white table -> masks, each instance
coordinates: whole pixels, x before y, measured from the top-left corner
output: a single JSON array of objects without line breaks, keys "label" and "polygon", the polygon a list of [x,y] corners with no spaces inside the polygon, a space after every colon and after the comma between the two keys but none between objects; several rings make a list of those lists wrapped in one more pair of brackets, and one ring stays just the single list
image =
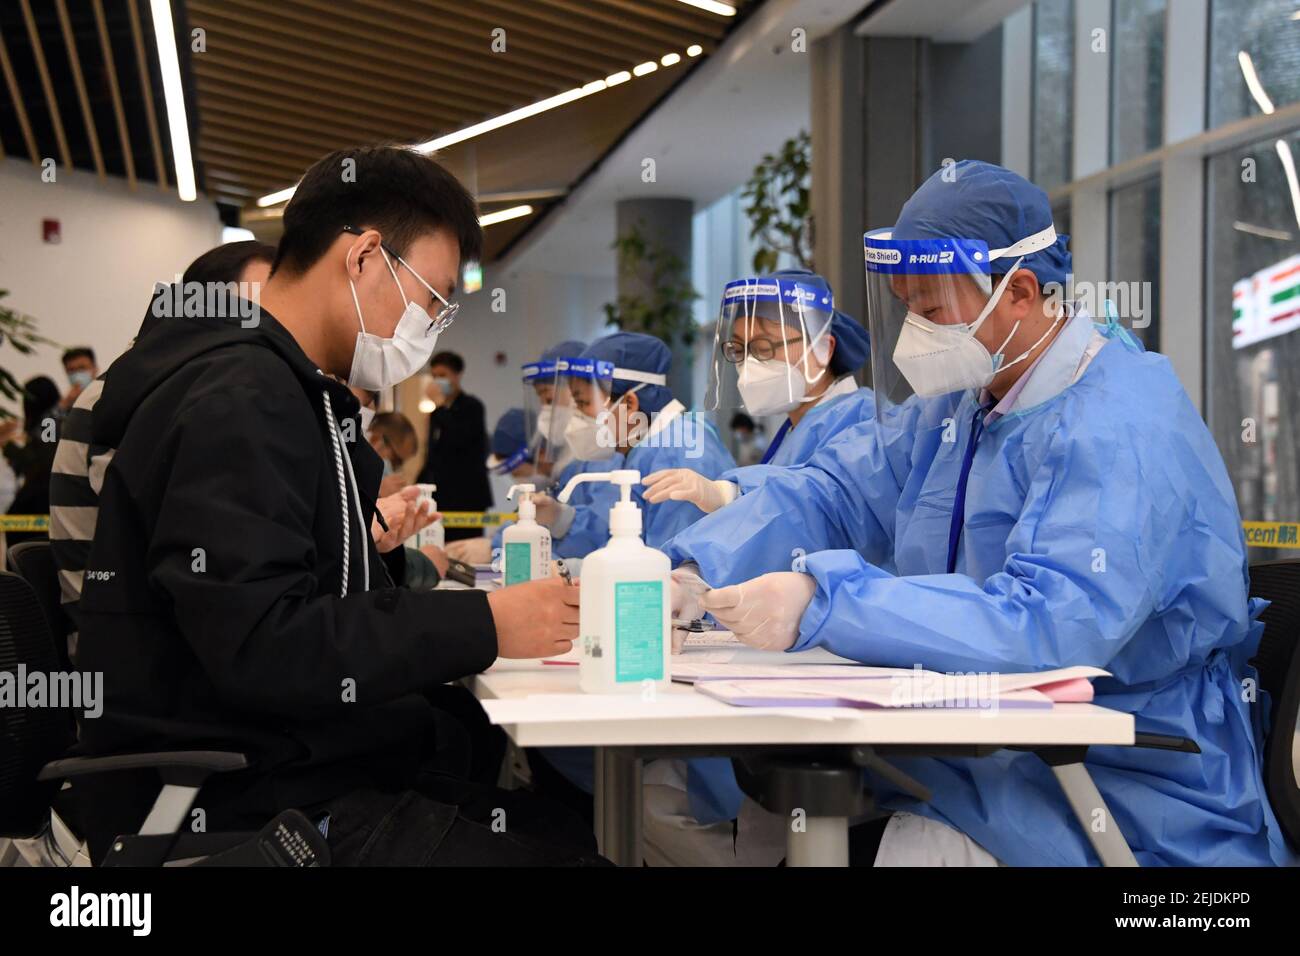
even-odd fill
[{"label": "white table", "polygon": [[[607,696],[594,699],[589,713],[554,720],[556,709],[576,702],[553,696],[548,708],[546,696],[579,694],[577,667],[502,660],[474,680],[473,691],[482,701],[510,701],[518,719],[500,723],[516,745],[523,747],[592,746],[596,751],[595,802],[596,831],[602,854],[620,865],[641,865],[641,766],[645,749],[663,757],[664,749],[797,744],[811,745],[850,744],[892,747],[1133,745],[1135,728],[1132,716],[1089,704],[1059,704],[1050,710],[1004,708],[992,713],[960,709],[864,710],[845,708],[739,708],[696,693],[690,685],[673,684],[658,701],[645,702],[634,693],[612,707]],[[1136,865],[1136,861],[1082,762],[1052,768],[1065,795],[1104,865]],[[847,819],[809,821],[806,833],[788,833],[788,863],[847,863]],[[1105,815],[1105,827],[1093,826],[1098,809]]]}]

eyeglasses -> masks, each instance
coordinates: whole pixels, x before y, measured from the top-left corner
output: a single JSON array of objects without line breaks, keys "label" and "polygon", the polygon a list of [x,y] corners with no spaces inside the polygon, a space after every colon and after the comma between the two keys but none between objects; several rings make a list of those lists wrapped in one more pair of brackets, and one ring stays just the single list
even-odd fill
[{"label": "eyeglasses", "polygon": [[777,350],[797,342],[803,341],[802,337],[788,338],[780,343],[766,338],[759,337],[750,339],[747,343],[730,340],[724,343],[722,347],[723,357],[732,364],[739,364],[743,362],[748,354],[760,361],[767,361],[771,359],[777,354]]},{"label": "eyeglasses", "polygon": [[[395,259],[413,275],[422,286],[433,295],[442,306],[432,317],[431,323],[427,332],[440,333],[446,330],[454,321],[460,307],[459,303],[452,303],[447,300],[409,265],[394,249],[381,239],[380,246],[385,253]],[[342,231],[349,234],[360,236],[364,231],[352,226],[344,226]]]}]

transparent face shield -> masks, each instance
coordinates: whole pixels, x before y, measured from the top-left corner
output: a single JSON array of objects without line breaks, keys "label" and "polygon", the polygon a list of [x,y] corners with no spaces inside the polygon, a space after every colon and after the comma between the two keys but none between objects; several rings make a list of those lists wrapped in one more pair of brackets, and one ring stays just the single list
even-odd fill
[{"label": "transparent face shield", "polygon": [[1037,343],[1017,356],[1006,353],[1020,323],[990,338],[987,331],[980,335],[1025,255],[1052,245],[1057,239],[1051,227],[1008,248],[990,250],[984,241],[958,238],[897,240],[884,230],[867,233],[864,238],[867,322],[872,342],[872,370],[878,418],[883,419],[914,395],[931,398],[987,387],[998,371],[1025,360]]},{"label": "transparent face shield", "polygon": [[[666,375],[617,367],[611,362],[596,359],[572,358],[557,361],[557,404],[566,395],[572,411],[563,431],[563,440],[568,451],[578,459],[592,461],[607,458],[645,432],[650,427],[650,416],[640,411],[630,413],[617,409],[627,396],[646,385],[666,385]],[[611,398],[616,381],[627,387],[618,398]]]},{"label": "transparent face shield", "polygon": [[[557,422],[557,417],[563,418],[570,408],[566,402],[557,409],[555,403],[557,388],[557,363],[553,361],[540,361],[523,365],[521,376],[527,445],[537,471],[548,476],[557,471],[554,466],[559,457],[559,449],[549,440]],[[559,421],[561,437],[564,421]]]},{"label": "transparent face shield", "polygon": [[705,407],[711,411],[744,411],[753,416],[786,414],[808,401],[811,389],[820,392],[819,383],[830,377],[829,362],[831,351],[830,324],[834,311],[831,293],[794,279],[761,276],[729,282],[723,292],[715,333]]}]

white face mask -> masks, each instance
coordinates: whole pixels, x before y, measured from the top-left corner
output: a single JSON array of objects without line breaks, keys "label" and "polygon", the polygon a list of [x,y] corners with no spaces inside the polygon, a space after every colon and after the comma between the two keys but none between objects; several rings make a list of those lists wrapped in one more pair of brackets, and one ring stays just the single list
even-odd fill
[{"label": "white face mask", "polygon": [[807,388],[804,376],[780,359],[758,360],[751,355],[746,357],[740,371],[738,386],[745,408],[751,415],[762,416],[788,413],[799,406],[804,400]]},{"label": "white face mask", "polygon": [[354,284],[349,274],[349,283],[361,328],[357,336],[348,384],[363,389],[378,390],[394,386],[409,377],[428,363],[439,336],[426,310],[413,301],[407,299],[387,254],[380,251],[406,305],[392,338],[384,338],[367,333]]},{"label": "white face mask", "polygon": [[[566,425],[564,432],[565,442],[572,451],[575,457],[584,461],[596,461],[610,456],[612,449],[602,447],[600,437],[602,423],[600,419],[591,417],[575,410]],[[602,416],[607,416],[608,410],[600,412]]]},{"label": "white face mask", "polygon": [[[752,415],[763,416],[788,413],[804,402],[816,400],[807,398],[807,387],[819,380],[826,371],[825,365],[814,375],[807,374],[811,367],[805,351],[805,356],[791,365],[780,359],[758,360],[752,355],[747,355],[739,370],[738,385],[746,410]],[[828,343],[822,332],[810,347],[811,353],[821,364],[827,360]]]},{"label": "white face mask", "polygon": [[566,405],[562,406],[546,405],[539,411],[537,428],[539,434],[554,446],[563,446],[566,442],[566,430],[569,423],[572,419],[573,407]]},{"label": "white face mask", "polygon": [[1025,360],[1050,334],[1061,317],[1055,319],[1036,343],[1015,359],[1006,362],[1003,351],[1017,332],[1020,322],[1016,323],[996,352],[992,353],[975,338],[975,334],[1000,300],[1010,279],[1020,265],[1018,261],[1005,275],[976,320],[970,324],[941,325],[909,311],[894,350],[893,359],[915,393],[922,397],[931,397],[988,386],[998,372]]},{"label": "white face mask", "polygon": [[375,415],[375,411],[368,407],[362,406],[360,409],[360,416],[361,430],[363,435],[368,434]]},{"label": "white face mask", "polygon": [[[574,408],[564,430],[565,440],[575,457],[584,461],[597,461],[610,457],[617,448],[618,443],[615,436],[616,426],[612,407],[605,407],[593,418]],[[644,386],[638,385],[619,399],[640,390]]]}]

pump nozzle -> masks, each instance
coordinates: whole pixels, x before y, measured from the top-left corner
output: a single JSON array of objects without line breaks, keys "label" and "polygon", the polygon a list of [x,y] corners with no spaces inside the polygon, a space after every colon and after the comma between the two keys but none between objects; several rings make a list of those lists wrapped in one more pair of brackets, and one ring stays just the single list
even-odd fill
[{"label": "pump nozzle", "polygon": [[605,481],[622,486],[621,501],[630,501],[632,485],[641,484],[641,473],[636,470],[620,469],[607,472],[595,472],[581,473],[572,477],[558,496],[557,500],[563,503],[568,503],[573,490],[579,483],[594,481]]},{"label": "pump nozzle", "polygon": [[522,500],[530,500],[529,496],[536,493],[536,488],[534,484],[528,483],[523,484],[516,484],[511,486],[507,493],[507,498],[512,500],[516,490],[520,491]]}]

